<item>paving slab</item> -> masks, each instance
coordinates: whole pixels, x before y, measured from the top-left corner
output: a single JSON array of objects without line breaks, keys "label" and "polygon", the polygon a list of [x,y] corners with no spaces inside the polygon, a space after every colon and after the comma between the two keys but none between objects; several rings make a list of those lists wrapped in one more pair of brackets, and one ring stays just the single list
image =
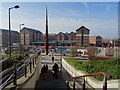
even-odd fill
[{"label": "paving slab", "polygon": [[37,82],[35,90],[51,90],[49,89],[54,90],[67,90],[66,80],[65,80],[68,76],[69,78],[69,74],[63,69],[65,68],[62,68],[62,72],[59,72],[58,74],[58,78],[57,79],[53,79],[52,76],[52,72],[51,74],[52,67],[54,64],[55,63],[57,63],[60,68],[61,64],[60,56],[55,56],[55,60],[54,63],[52,62],[51,57],[52,56],[47,55],[49,56],[42,56],[41,60],[42,58],[42,66],[45,64],[49,65],[48,66],[48,78],[43,80],[44,79],[40,79],[42,78],[40,77],[38,82]]}]

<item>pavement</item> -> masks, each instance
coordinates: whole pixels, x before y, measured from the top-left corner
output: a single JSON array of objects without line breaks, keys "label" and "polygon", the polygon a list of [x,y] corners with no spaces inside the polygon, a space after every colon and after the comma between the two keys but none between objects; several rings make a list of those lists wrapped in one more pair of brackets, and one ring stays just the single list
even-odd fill
[{"label": "pavement", "polygon": [[42,78],[40,77],[38,82],[37,82],[35,90],[51,90],[49,89],[54,90],[67,90],[66,80],[65,79],[70,76],[69,75],[64,69],[63,67],[61,70],[63,72],[59,72],[58,78],[57,79],[53,79],[52,76],[52,72],[51,74],[52,67],[54,64],[55,62],[56,64],[57,63],[60,68],[61,64],[61,62],[60,58],[61,60],[60,56],[55,56],[55,60],[53,64],[53,61],[52,63],[51,56],[49,55],[45,56],[42,56],[42,66],[45,64],[49,65],[48,66],[48,78],[43,80],[44,79],[40,79]]}]

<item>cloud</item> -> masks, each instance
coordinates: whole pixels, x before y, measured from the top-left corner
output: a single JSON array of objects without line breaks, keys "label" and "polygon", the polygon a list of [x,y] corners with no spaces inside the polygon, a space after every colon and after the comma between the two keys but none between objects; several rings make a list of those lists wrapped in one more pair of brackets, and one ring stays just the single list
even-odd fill
[{"label": "cloud", "polygon": [[[73,18],[57,17],[53,17],[55,18],[49,18],[49,23],[48,21],[49,29],[49,33],[54,33],[65,32],[63,33],[68,32],[73,32],[71,31],[75,32],[76,30],[77,29],[83,25],[89,29],[91,30],[90,33],[92,35],[100,35],[104,37],[113,37],[117,36],[118,32],[117,29],[118,31],[117,26],[118,28],[117,23],[116,21],[118,20],[107,20],[97,19],[85,18],[81,18],[77,19]],[[45,33],[45,18],[40,19],[34,18],[29,19],[23,18],[25,19],[18,18],[14,20],[12,20],[11,25],[13,30],[19,31],[19,25],[20,23],[24,23],[25,24],[24,26],[31,28],[40,30],[41,32]],[[8,28],[7,18],[6,20],[5,17],[2,21],[2,25],[0,25],[0,27],[2,26],[4,28]]]},{"label": "cloud", "polygon": [[90,10],[87,2],[85,2],[83,3],[88,13],[90,12]]},{"label": "cloud", "polygon": [[[104,37],[112,37],[117,36],[118,29],[117,28],[117,20],[115,19],[104,19],[90,18],[88,15],[87,17],[83,14],[78,13],[81,11],[73,9],[75,10],[67,9],[67,8],[62,11],[58,11],[54,13],[51,13],[49,9],[49,33],[70,32],[74,31],[75,33],[76,29],[77,29],[83,25],[91,30],[90,33],[92,35],[100,35]],[[19,24],[24,23],[25,25],[23,26],[29,27],[35,29],[37,29],[44,33],[45,33],[45,13],[44,11],[38,12],[40,11],[32,12],[31,8],[30,10],[19,9],[19,11],[13,10],[11,14],[11,28],[14,30],[19,31]],[[3,17],[2,18],[2,22],[0,24],[0,28],[4,28],[8,29],[8,14],[7,9],[3,9],[2,16],[5,16]],[[87,2],[84,2],[84,5],[89,13],[90,10]],[[111,8],[111,6],[106,6],[106,10],[108,10],[108,12]],[[1,11],[0,13],[1,15]],[[82,16],[83,15],[85,16]]]}]

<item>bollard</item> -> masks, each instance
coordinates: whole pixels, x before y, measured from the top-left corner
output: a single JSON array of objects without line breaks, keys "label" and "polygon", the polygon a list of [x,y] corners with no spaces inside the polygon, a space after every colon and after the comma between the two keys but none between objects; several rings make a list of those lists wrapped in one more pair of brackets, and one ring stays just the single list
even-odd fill
[{"label": "bollard", "polygon": [[85,78],[83,78],[82,83],[82,90],[85,90]]},{"label": "bollard", "polygon": [[25,62],[25,77],[27,77],[27,66]]},{"label": "bollard", "polygon": [[33,58],[33,69],[34,67],[34,59],[36,58]]},{"label": "bollard", "polygon": [[32,63],[30,58],[30,73],[32,73]]},{"label": "bollard", "polygon": [[73,90],[75,90],[75,80],[74,78],[73,85]]},{"label": "bollard", "polygon": [[103,86],[103,90],[107,90],[107,79],[104,75]]},{"label": "bollard", "polygon": [[14,61],[14,71],[13,84],[16,85],[17,85],[17,70],[16,61]]}]

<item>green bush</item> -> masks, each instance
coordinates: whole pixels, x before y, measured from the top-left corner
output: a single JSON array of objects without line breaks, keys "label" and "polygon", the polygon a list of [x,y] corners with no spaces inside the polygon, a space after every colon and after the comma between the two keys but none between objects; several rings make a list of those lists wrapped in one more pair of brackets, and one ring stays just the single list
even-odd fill
[{"label": "green bush", "polygon": [[[119,68],[120,68],[119,61],[120,59],[116,58],[109,59],[105,60],[92,60],[94,61],[84,60],[85,61],[81,60],[76,60],[75,58],[69,57],[71,58],[65,58],[65,59],[69,64],[73,65],[76,69],[84,71],[90,74],[100,72],[104,72],[111,75],[113,77],[109,79],[120,79]],[[101,75],[94,77],[99,80],[103,80],[103,76]]]}]

